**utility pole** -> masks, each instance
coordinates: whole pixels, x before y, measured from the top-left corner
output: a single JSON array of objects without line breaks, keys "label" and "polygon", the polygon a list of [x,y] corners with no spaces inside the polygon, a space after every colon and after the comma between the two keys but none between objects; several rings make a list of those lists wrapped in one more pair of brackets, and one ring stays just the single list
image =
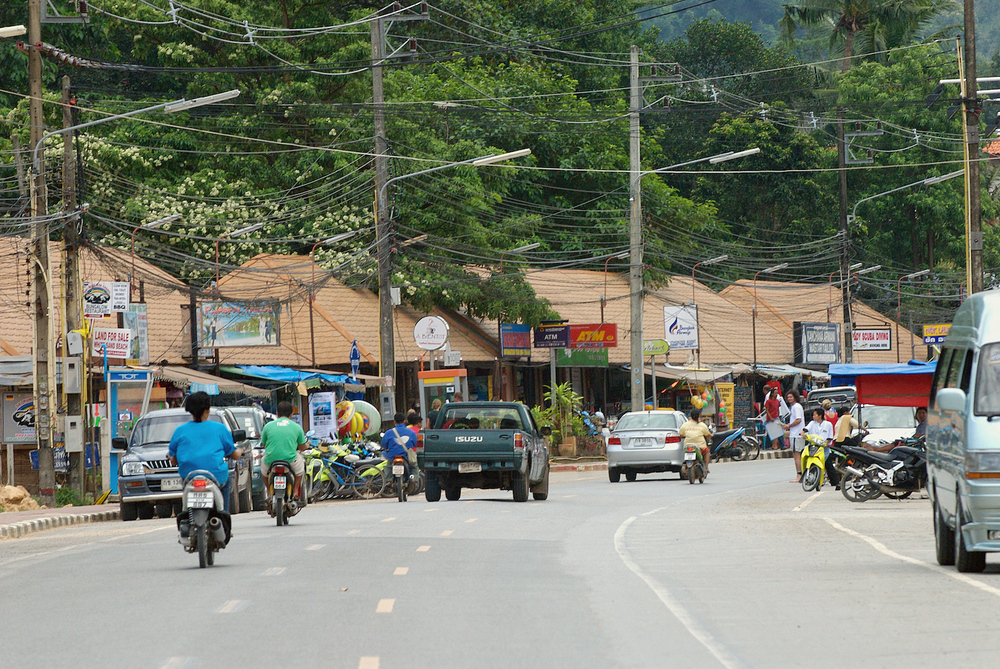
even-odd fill
[{"label": "utility pole", "polygon": [[966,204],[967,274],[968,296],[984,290],[983,251],[983,236],[981,224],[981,197],[979,155],[979,115],[981,108],[977,95],[977,74],[975,32],[974,0],[964,0],[964,54],[959,56],[960,66],[965,72],[960,72],[963,116]]},{"label": "utility pole", "polygon": [[631,318],[629,335],[630,339],[630,398],[632,411],[641,411],[644,407],[643,305],[641,189],[639,182],[640,176],[640,112],[642,99],[639,76],[639,53],[637,45],[632,45],[630,51],[630,214],[629,238],[630,242],[630,310]]},{"label": "utility pole", "polygon": [[[54,501],[55,478],[52,444],[52,420],[54,400],[54,345],[51,316],[52,303],[51,268],[49,256],[49,232],[44,175],[44,154],[38,165],[32,165],[31,188],[33,226],[33,308],[34,336],[33,340],[35,425],[39,460],[39,494],[43,504],[52,505]],[[44,133],[42,71],[41,55],[34,46],[42,41],[41,29],[40,0],[28,0],[28,40],[30,45],[28,54],[30,141],[33,152],[40,142]]]},{"label": "utility pole", "polygon": [[[378,270],[380,313],[379,321],[380,341],[379,361],[381,377],[395,377],[395,362],[393,308],[391,294],[391,254],[392,244],[389,213],[387,203],[387,194],[384,187],[388,179],[383,80],[383,62],[385,54],[385,36],[383,19],[379,14],[371,23],[372,78],[375,145],[375,186],[376,190],[375,217],[377,242],[376,247]],[[391,392],[394,381],[382,390]]]},{"label": "utility pole", "polygon": [[[67,368],[65,361],[66,356],[66,333],[80,328],[82,324],[82,282],[79,251],[83,212],[74,213],[77,209],[76,186],[76,166],[73,149],[73,135],[69,131],[63,137],[63,211],[66,217],[62,235],[63,245],[62,265],[63,269],[63,300],[61,312],[65,321],[61,331],[63,336],[64,376],[64,387],[66,406],[66,418],[79,418],[81,426],[85,424],[82,402],[82,394],[65,392]],[[85,494],[84,452],[70,452],[67,428],[64,432],[67,436],[66,446],[69,459],[69,482],[71,487]],[[62,79],[62,107],[64,129],[74,125],[70,78],[66,75]],[[83,370],[82,365],[77,365],[78,369]],[[85,386],[81,378],[81,389]]]},{"label": "utility pole", "polygon": [[844,128],[844,113],[842,107],[837,113],[836,135],[837,147],[839,191],[839,209],[838,216],[841,239],[841,247],[839,263],[842,288],[843,326],[843,338],[844,362],[850,365],[853,361],[853,338],[852,331],[853,325],[851,309],[849,279],[849,246],[850,234],[847,207],[848,191],[847,187],[846,148]]}]

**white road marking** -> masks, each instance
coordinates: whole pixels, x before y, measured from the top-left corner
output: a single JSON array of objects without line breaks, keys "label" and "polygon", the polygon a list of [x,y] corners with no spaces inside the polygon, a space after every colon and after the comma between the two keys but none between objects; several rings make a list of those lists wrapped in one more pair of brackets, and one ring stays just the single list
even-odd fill
[{"label": "white road marking", "polygon": [[380,522],[390,522],[396,520],[396,517],[390,517],[386,518],[385,518]]},{"label": "white road marking", "polygon": [[626,567],[644,581],[648,586],[695,639],[699,642],[727,669],[734,669],[742,666],[738,659],[720,642],[713,637],[680,603],[665,587],[650,576],[633,560],[626,547],[624,541],[625,534],[629,526],[635,521],[637,517],[630,517],[617,530],[614,537],[615,548]]},{"label": "white road marking", "polygon": [[575,494],[571,494],[569,495],[564,495],[561,497],[566,498],[573,498],[578,496]]},{"label": "white road marking", "polygon": [[379,657],[372,657],[361,657],[359,662],[358,669],[379,669],[380,665],[379,661]]},{"label": "white road marking", "polygon": [[441,536],[450,536],[452,533],[453,535],[453,530],[446,530],[441,533]]},{"label": "white road marking", "polygon": [[183,669],[191,664],[191,658],[181,657],[170,657],[159,669]]},{"label": "white road marking", "polygon": [[282,567],[273,567],[266,570],[262,575],[267,576],[278,576],[285,572],[286,568]]},{"label": "white road marking", "polygon": [[360,532],[360,530],[354,529],[356,530],[351,530],[346,534],[351,535],[352,535],[356,534]]},{"label": "white road marking", "polygon": [[314,544],[309,546],[304,550],[314,551],[319,550],[325,547],[325,544]]},{"label": "white road marking", "polygon": [[429,546],[421,546],[416,549],[416,552],[425,552],[429,551],[431,547]]},{"label": "white road marking", "polygon": [[1000,597],[1000,589],[990,586],[964,574],[954,571],[950,568],[946,568],[903,555],[890,549],[877,540],[846,527],[829,518],[823,519],[834,528],[851,536],[862,540],[869,544],[877,551],[891,558],[925,568],[936,573],[943,574],[993,595]]},{"label": "white road marking", "polygon": [[799,512],[807,506],[813,501],[821,495],[825,491],[817,491],[798,506],[791,511],[795,512]]},{"label": "white road marking", "polygon": [[376,613],[391,613],[393,609],[394,605],[395,599],[380,599],[376,609]]},{"label": "white road marking", "polygon": [[393,575],[407,575],[408,573],[408,567],[397,567],[394,571]]},{"label": "white road marking", "polygon": [[429,509],[424,509],[424,512],[433,512],[441,510],[438,508],[427,508]]},{"label": "white road marking", "polygon": [[464,521],[467,523],[473,523],[477,521],[477,518],[471,518]]},{"label": "white road marking", "polygon": [[234,613],[241,610],[247,606],[248,602],[245,600],[229,600],[222,605],[216,612],[222,614]]}]

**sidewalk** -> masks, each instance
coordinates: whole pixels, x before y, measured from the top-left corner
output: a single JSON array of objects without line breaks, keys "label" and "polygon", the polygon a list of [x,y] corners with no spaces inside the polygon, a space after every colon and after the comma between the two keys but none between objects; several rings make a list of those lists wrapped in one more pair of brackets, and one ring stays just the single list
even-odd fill
[{"label": "sidewalk", "polygon": [[[582,471],[607,471],[607,459],[589,458],[570,458],[556,457],[551,459],[550,472]],[[774,451],[770,450],[760,451],[759,460],[788,459],[792,458],[792,451],[788,449]],[[720,458],[712,462],[732,462],[731,458]]]},{"label": "sidewalk", "polygon": [[26,511],[0,513],[0,540],[22,537],[30,533],[69,525],[116,520],[120,518],[119,508],[117,504],[105,504],[107,505],[74,506]]}]

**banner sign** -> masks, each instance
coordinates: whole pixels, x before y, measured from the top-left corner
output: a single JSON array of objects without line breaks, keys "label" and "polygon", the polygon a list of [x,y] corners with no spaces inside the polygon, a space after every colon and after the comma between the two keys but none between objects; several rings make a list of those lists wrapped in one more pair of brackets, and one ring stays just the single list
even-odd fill
[{"label": "banner sign", "polygon": [[103,358],[106,349],[107,358],[114,358],[127,359],[131,352],[131,340],[132,332],[128,329],[120,328],[112,329],[96,329],[91,332],[92,350],[92,356]]},{"label": "banner sign", "polygon": [[570,338],[569,348],[602,348],[617,347],[617,325],[613,323],[604,323],[588,325],[570,325],[569,340]]},{"label": "banner sign", "polygon": [[422,349],[432,351],[440,349],[448,342],[449,332],[449,327],[447,323],[444,319],[437,316],[425,316],[418,321],[414,327],[413,334],[415,343]]},{"label": "banner sign", "polygon": [[130,284],[126,282],[83,282],[84,316],[89,317],[107,316],[113,313],[126,311],[130,302]]},{"label": "banner sign", "polygon": [[699,348],[697,305],[686,305],[682,306],[664,306],[664,323],[665,339],[671,350],[695,350]]},{"label": "banner sign", "polygon": [[892,330],[889,328],[872,328],[870,329],[856,329],[852,331],[852,348],[854,351],[877,350],[892,350]]},{"label": "banner sign", "polygon": [[670,347],[669,343],[664,340],[661,339],[657,340],[647,340],[643,342],[643,354],[649,356],[666,355],[669,353]]},{"label": "banner sign", "polygon": [[533,344],[535,348],[569,348],[570,326],[566,325],[539,325],[534,330],[534,342]]},{"label": "banner sign", "polygon": [[209,348],[260,346],[277,346],[280,342],[278,325],[279,303],[275,301],[262,301],[260,302],[205,302],[200,305],[199,311],[201,322],[201,348]]},{"label": "banner sign", "polygon": [[531,355],[531,329],[530,325],[517,324],[507,324],[501,323],[500,327],[501,347],[501,353],[502,357],[527,357]]},{"label": "banner sign", "polygon": [[4,393],[2,405],[2,431],[3,443],[35,443],[36,439],[35,422],[35,409],[32,393]]},{"label": "banner sign", "polygon": [[317,437],[322,439],[328,437],[334,440],[338,439],[337,412],[336,404],[337,400],[336,394],[332,392],[321,392],[309,394],[309,413],[310,417],[309,426],[311,430],[315,431]]},{"label": "banner sign", "polygon": [[126,357],[127,363],[145,366],[149,364],[149,351],[147,305],[143,303],[132,303],[122,315],[124,327],[131,332],[131,340],[129,353]]},{"label": "banner sign", "polygon": [[[68,471],[69,463],[68,455],[64,447],[53,447],[54,471],[64,473]],[[39,466],[39,454],[37,449],[29,452],[29,457],[32,470],[38,470]]]},{"label": "banner sign", "polygon": [[928,345],[939,344],[944,342],[950,330],[951,324],[937,324],[933,325],[923,325],[923,338],[924,344]]},{"label": "banner sign", "polygon": [[589,348],[580,349],[566,348],[557,352],[556,357],[556,367],[607,367],[609,363],[607,348]]},{"label": "banner sign", "polygon": [[841,358],[840,323],[815,323],[793,322],[793,364],[801,364],[824,365],[839,363]]}]

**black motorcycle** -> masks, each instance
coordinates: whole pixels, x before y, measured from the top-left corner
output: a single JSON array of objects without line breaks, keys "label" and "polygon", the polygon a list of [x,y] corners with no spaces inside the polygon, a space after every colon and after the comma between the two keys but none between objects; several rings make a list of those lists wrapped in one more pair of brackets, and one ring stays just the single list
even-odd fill
[{"label": "black motorcycle", "polygon": [[922,439],[906,442],[913,445],[898,445],[887,453],[882,453],[846,445],[842,449],[847,460],[843,466],[844,478],[842,482],[842,492],[849,501],[862,502],[876,498],[883,494],[893,499],[905,499],[925,486],[927,481],[926,460]]}]

